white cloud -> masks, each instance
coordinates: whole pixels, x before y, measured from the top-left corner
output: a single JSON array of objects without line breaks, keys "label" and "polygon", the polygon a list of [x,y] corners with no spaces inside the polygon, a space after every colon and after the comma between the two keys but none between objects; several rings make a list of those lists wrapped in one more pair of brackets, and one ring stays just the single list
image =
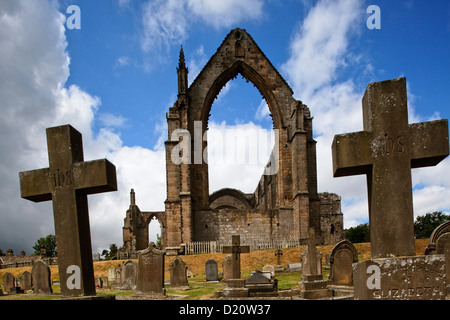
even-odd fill
[{"label": "white cloud", "polygon": [[[365,74],[370,78],[374,67],[367,58],[349,49],[349,43],[361,27],[366,26],[360,18],[365,16],[361,7],[362,3],[356,0],[321,0],[315,5],[293,35],[290,50],[291,54],[287,62],[281,68],[299,98],[308,105],[314,118],[314,135],[317,142],[318,191],[334,192],[342,196],[342,208],[345,228],[351,227],[368,220],[368,213],[366,179],[365,175],[340,178],[333,178],[331,146],[334,135],[344,133],[363,130],[362,107],[361,100],[364,93],[352,80],[341,80],[342,71],[349,67],[361,69],[359,74]],[[412,170],[413,186],[422,186],[414,192],[414,204],[415,216],[434,210],[448,210],[450,205],[447,200],[450,193],[450,186],[446,178],[450,169],[450,162],[447,158],[436,167]],[[415,112],[415,96],[408,82],[409,123],[429,120]],[[434,113],[429,119],[438,119],[440,114]],[[357,57],[349,62],[348,57]]]},{"label": "white cloud", "polygon": [[[199,21],[205,24],[206,27],[212,26],[217,29],[224,28],[237,27],[237,24],[246,21],[256,21],[262,17],[263,10],[263,0],[248,0],[244,1],[238,0],[219,1],[197,0],[189,0],[185,1],[173,0],[152,0],[147,2],[143,5],[141,46],[143,51],[151,55],[152,59],[145,62],[145,68],[150,70],[155,63],[159,63],[167,60],[166,55],[169,49],[174,45],[178,46],[184,42],[188,37],[191,25]],[[205,58],[200,51],[197,58],[201,61]],[[192,70],[193,75],[197,73],[196,64]]]},{"label": "white cloud", "polygon": [[188,7],[192,13],[196,15],[209,25],[211,25],[217,29],[224,27],[228,28],[231,27],[236,27],[235,24],[245,20],[256,20],[261,18],[263,13],[263,0],[248,0],[244,1],[238,0],[218,1],[200,0],[188,0]]},{"label": "white cloud", "polygon": [[[38,238],[54,232],[52,206],[50,202],[36,204],[20,198],[19,172],[48,167],[48,161],[45,129],[57,125],[70,124],[83,134],[84,157],[86,161],[107,157],[116,166],[119,191],[89,196],[89,205],[93,251],[98,253],[102,249],[108,249],[111,242],[122,246],[122,233],[123,219],[129,204],[129,189],[135,188],[143,210],[163,210],[165,194],[165,157],[162,148],[155,151],[138,147],[124,147],[119,135],[111,129],[123,125],[125,119],[121,116],[101,112],[101,99],[81,90],[77,85],[65,86],[69,73],[70,58],[66,50],[67,45],[64,26],[65,17],[58,10],[56,1],[45,1],[7,0],[0,3],[0,71],[0,165],[0,245],[2,250],[12,249],[16,252],[24,250],[31,255],[32,246]],[[91,129],[97,116],[102,127],[96,134]]]}]

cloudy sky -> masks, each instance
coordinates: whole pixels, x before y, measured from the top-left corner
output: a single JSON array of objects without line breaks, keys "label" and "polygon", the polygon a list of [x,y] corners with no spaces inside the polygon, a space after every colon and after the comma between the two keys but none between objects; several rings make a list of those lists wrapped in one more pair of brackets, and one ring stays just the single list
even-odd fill
[{"label": "cloudy sky", "polygon": [[[319,192],[335,192],[342,196],[345,228],[368,221],[366,181],[364,176],[332,178],[331,143],[335,134],[362,130],[361,98],[368,83],[405,76],[408,82],[409,123],[450,117],[450,107],[447,96],[450,82],[450,5],[449,1],[387,0],[364,1],[360,0],[245,0],[214,1],[210,0],[106,0],[102,1],[80,0],[1,0],[0,8],[0,249],[31,252],[36,239],[54,232],[52,206],[50,202],[36,204],[20,198],[18,172],[48,167],[45,128],[69,123],[83,134],[85,160],[106,158],[116,165],[119,191],[89,196],[90,221],[93,251],[100,252],[111,244],[122,245],[122,228],[131,188],[136,190],[137,203],[143,212],[164,210],[165,190],[164,142],[167,138],[165,114],[175,101],[177,92],[176,71],[180,46],[183,45],[191,83],[231,30],[237,27],[246,29],[293,89],[295,97],[308,105],[314,117],[314,134],[317,144]],[[272,128],[266,105],[256,88],[239,77],[227,84],[214,103],[210,120],[211,131],[255,130],[270,133]],[[450,160],[446,159],[436,167],[413,170],[415,216],[438,210],[450,212]],[[210,154],[210,192],[226,187],[233,187],[249,193],[254,191],[266,159],[247,165],[232,165],[218,161]],[[368,29],[367,22],[373,13],[366,10],[371,4],[380,7],[381,29]],[[66,10],[71,4],[80,7],[80,29],[70,29],[72,13]],[[151,223],[151,230],[157,230],[157,223]]]}]

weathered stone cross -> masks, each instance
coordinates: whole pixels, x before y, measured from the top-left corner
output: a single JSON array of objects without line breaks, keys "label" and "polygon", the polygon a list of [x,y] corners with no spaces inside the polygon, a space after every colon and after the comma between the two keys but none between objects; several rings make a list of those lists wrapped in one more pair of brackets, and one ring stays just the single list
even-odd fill
[{"label": "weathered stone cross", "polygon": [[233,235],[232,238],[232,246],[224,246],[223,249],[223,253],[231,253],[232,255],[232,279],[240,279],[240,254],[243,253],[249,253],[250,251],[250,247],[248,246],[240,246],[240,236],[238,235]]},{"label": "weathered stone cross", "polygon": [[92,194],[117,190],[116,172],[115,166],[105,159],[87,162],[83,160],[82,136],[79,132],[69,125],[46,129],[49,161],[49,168],[19,173],[22,198],[37,202],[52,200],[53,204],[54,220],[58,254],[58,262],[62,296],[71,297],[96,295],[95,289],[90,232],[87,195]]},{"label": "weathered stone cross", "polygon": [[335,136],[332,146],[334,177],[366,174],[369,206],[369,218],[372,258],[381,258],[395,256],[410,256],[415,255],[415,249],[411,173],[411,168],[415,168],[436,165],[449,155],[448,126],[448,120],[442,120],[420,123],[408,124],[406,78],[400,78],[369,84],[362,100],[364,131],[345,134]]},{"label": "weathered stone cross", "polygon": [[282,250],[281,249],[277,249],[275,252],[275,255],[277,259],[277,265],[281,265],[281,257],[283,254]]}]

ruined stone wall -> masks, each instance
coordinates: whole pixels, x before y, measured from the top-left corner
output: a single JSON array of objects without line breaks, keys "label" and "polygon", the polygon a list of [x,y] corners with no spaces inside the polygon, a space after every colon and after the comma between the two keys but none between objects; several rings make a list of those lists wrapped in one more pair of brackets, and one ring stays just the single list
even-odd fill
[{"label": "ruined stone wall", "polygon": [[320,203],[320,224],[322,243],[325,244],[333,244],[345,239],[345,235],[343,225],[343,215],[341,211],[341,197],[333,193],[319,193]]},{"label": "ruined stone wall", "polygon": [[293,217],[291,209],[262,210],[250,209],[246,210],[230,209],[219,209],[217,210],[212,210],[196,211],[194,218],[194,241],[219,241],[224,242],[229,241],[232,235],[240,234],[242,243],[249,243],[255,241],[282,240],[293,239]]}]

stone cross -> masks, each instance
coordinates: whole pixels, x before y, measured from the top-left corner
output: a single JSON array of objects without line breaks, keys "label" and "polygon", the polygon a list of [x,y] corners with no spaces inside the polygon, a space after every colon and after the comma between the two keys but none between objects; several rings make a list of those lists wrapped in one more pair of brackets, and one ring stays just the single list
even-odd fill
[{"label": "stone cross", "polygon": [[316,242],[315,231],[314,227],[310,227],[308,230],[308,238],[307,247],[308,253],[307,260],[308,258],[309,269],[311,273],[311,275],[316,275],[317,273],[318,268],[317,261],[317,253]]},{"label": "stone cross", "polygon": [[85,162],[83,158],[82,136],[79,132],[69,125],[46,129],[49,161],[49,168],[19,173],[22,198],[36,202],[52,200],[53,206],[55,230],[58,253],[59,274],[61,285],[61,295],[67,297],[87,296],[95,295],[95,290],[87,195],[92,194],[117,190],[116,172],[115,166],[105,159]]},{"label": "stone cross", "polygon": [[232,246],[224,246],[223,249],[223,253],[231,253],[232,255],[232,275],[233,273],[232,279],[240,279],[240,254],[243,253],[249,253],[250,251],[250,247],[248,246],[240,246],[240,236],[238,235],[233,235],[232,238]]},{"label": "stone cross", "polygon": [[275,256],[277,257],[277,265],[281,265],[281,257],[283,254],[283,253],[281,249],[277,249],[275,252]]},{"label": "stone cross", "polygon": [[412,195],[411,168],[437,165],[441,161],[449,155],[448,126],[448,120],[442,120],[420,123],[408,124],[406,78],[401,78],[369,84],[362,100],[364,131],[344,134],[336,135],[332,144],[333,166],[334,177],[338,177],[362,174],[366,174],[367,182],[369,209],[369,218],[372,258],[384,258],[394,256],[411,256],[415,255]]}]

